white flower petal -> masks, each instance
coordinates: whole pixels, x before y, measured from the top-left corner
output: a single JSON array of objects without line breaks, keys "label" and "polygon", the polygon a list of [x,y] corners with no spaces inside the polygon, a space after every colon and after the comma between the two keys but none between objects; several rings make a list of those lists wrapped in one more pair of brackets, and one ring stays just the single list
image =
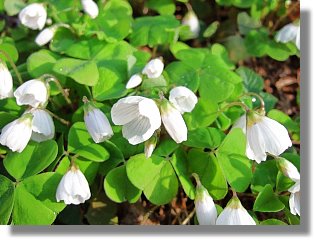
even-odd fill
[{"label": "white flower petal", "polygon": [[6,65],[0,61],[0,100],[3,99],[8,98],[13,96],[13,80],[11,75]]},{"label": "white flower petal", "polygon": [[290,212],[294,215],[298,214],[300,217],[300,192],[298,191],[299,192],[291,193],[289,200],[289,202]]},{"label": "white flower petal", "polygon": [[53,39],[56,29],[55,27],[48,27],[50,28],[46,28],[39,33],[35,39],[35,43],[39,46],[42,46],[48,43]]},{"label": "white flower petal", "polygon": [[299,31],[299,27],[296,25],[292,23],[286,25],[281,29],[279,30],[275,37],[275,40],[278,42],[286,43],[292,41],[294,41],[296,39],[298,31]]},{"label": "white flower petal", "polygon": [[97,4],[92,0],[81,0],[81,2],[84,12],[87,14],[93,19],[97,17],[99,13],[99,10]]},{"label": "white flower petal", "polygon": [[300,174],[294,164],[293,164],[289,161],[284,158],[277,158],[277,163],[280,169],[283,174],[291,179],[296,182],[300,181]]},{"label": "white flower petal", "polygon": [[248,158],[254,160],[258,163],[262,162],[260,161],[265,161],[267,157],[265,149],[265,144],[263,136],[261,131],[258,125],[254,124],[253,126],[247,128],[247,139],[248,143],[247,145],[246,154]]},{"label": "white flower petal", "polygon": [[53,138],[55,134],[55,128],[54,123],[52,118],[45,110],[39,109],[33,109],[29,111],[26,111],[26,113],[30,112],[33,116],[32,130],[32,134],[31,139],[37,142],[42,142]]},{"label": "white flower petal", "polygon": [[35,108],[45,105],[48,99],[48,90],[44,82],[41,81],[36,79],[34,79],[28,81],[24,83],[15,90],[14,95],[16,99],[18,105],[29,105]]},{"label": "white flower petal", "polygon": [[181,86],[173,88],[170,92],[169,99],[169,101],[182,113],[187,112],[191,112],[194,108],[198,101],[198,99],[194,93],[189,89],[185,87]]},{"label": "white flower petal", "polygon": [[47,14],[46,10],[43,5],[44,4],[36,3],[32,3],[21,10],[19,14],[19,19],[22,24],[27,27],[31,29],[35,30],[39,29],[40,31],[44,26],[46,22]]},{"label": "white flower petal", "polygon": [[184,17],[182,21],[182,25],[186,25],[190,27],[189,28],[191,32],[193,37],[197,37],[199,34],[200,30],[200,26],[199,21],[196,15],[193,11],[189,11]]},{"label": "white flower petal", "polygon": [[173,105],[166,100],[162,103],[160,107],[161,113],[162,122],[163,122],[165,128],[169,134],[176,143],[180,143],[187,140],[187,127],[185,122],[181,114],[176,108],[172,106]]},{"label": "white flower petal", "polygon": [[217,211],[213,200],[206,189],[202,186],[197,185],[197,189],[196,196],[195,200],[196,214],[199,224],[200,225],[215,225],[217,217]]},{"label": "white flower petal", "polygon": [[126,89],[130,89],[134,88],[138,86],[142,83],[142,78],[140,74],[135,74],[131,76],[126,85]]},{"label": "white flower petal", "polygon": [[160,77],[163,71],[164,67],[164,65],[162,61],[158,58],[154,59],[153,59],[149,62],[146,65],[142,71],[142,74],[144,74],[148,76],[148,78],[156,78]]}]

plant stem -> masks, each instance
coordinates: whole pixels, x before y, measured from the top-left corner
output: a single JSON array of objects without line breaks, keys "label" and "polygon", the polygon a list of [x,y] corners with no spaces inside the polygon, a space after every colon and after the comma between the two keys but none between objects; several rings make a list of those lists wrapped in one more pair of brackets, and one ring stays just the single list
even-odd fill
[{"label": "plant stem", "polygon": [[2,53],[6,58],[9,62],[15,72],[16,75],[20,84],[23,84],[23,81],[21,76],[15,64],[12,59],[5,51],[0,49],[0,53]]},{"label": "plant stem", "polygon": [[71,125],[70,124],[70,122],[58,116],[47,109],[44,110],[51,115],[51,116],[55,118],[62,123],[67,126]]},{"label": "plant stem", "polygon": [[258,94],[253,92],[249,92],[242,95],[245,96],[253,96],[259,99],[261,106],[261,110],[265,111],[265,104],[263,98]]},{"label": "plant stem", "polygon": [[190,213],[184,220],[181,225],[186,225],[191,219],[194,215],[196,211],[195,207]]}]

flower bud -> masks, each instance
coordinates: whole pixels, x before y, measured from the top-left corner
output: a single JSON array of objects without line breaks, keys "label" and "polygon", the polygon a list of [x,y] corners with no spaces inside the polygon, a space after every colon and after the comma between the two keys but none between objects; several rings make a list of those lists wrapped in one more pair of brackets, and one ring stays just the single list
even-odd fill
[{"label": "flower bud", "polygon": [[225,208],[221,213],[218,218],[216,222],[216,225],[256,225],[255,221],[254,220],[249,214],[245,208],[242,205],[239,199],[235,196],[233,196],[231,200],[230,200]]},{"label": "flower bud", "polygon": [[44,4],[36,3],[32,3],[21,10],[19,14],[19,19],[22,24],[27,27],[34,30],[42,30],[46,22],[47,14],[46,10],[43,5]]},{"label": "flower bud", "polygon": [[186,124],[181,114],[170,102],[165,99],[163,99],[160,105],[161,118],[165,128],[169,134],[176,143],[180,143],[187,140],[187,129]]},{"label": "flower bud", "polygon": [[106,116],[101,110],[97,108],[90,102],[85,98],[84,99],[84,119],[86,127],[94,142],[98,143],[103,142],[113,136],[113,132],[110,124]]},{"label": "flower bud", "polygon": [[50,42],[53,38],[57,28],[54,26],[46,28],[40,32],[37,36],[35,40],[35,42],[38,46],[42,46]]},{"label": "flower bud", "polygon": [[11,149],[14,152],[19,152],[19,153],[23,151],[27,145],[31,137],[32,133],[32,124],[33,118],[32,114],[27,113],[27,114],[22,115],[20,118],[13,121],[4,126],[1,132],[0,139],[0,144],[4,145]]},{"label": "flower bud", "polygon": [[182,21],[182,25],[190,26],[189,27],[190,31],[192,35],[192,37],[198,37],[200,30],[199,20],[198,20],[197,16],[194,12],[194,11],[191,10],[187,12],[187,13],[184,17]]},{"label": "flower bud", "polygon": [[152,60],[148,62],[142,71],[142,75],[143,74],[147,75],[148,78],[156,78],[160,77],[162,73],[164,68],[164,64],[161,59],[157,58],[156,59],[152,59]]},{"label": "flower bud", "polygon": [[290,212],[294,215],[298,214],[300,217],[300,181],[297,181],[292,187],[287,190],[292,193],[290,195],[289,202]]},{"label": "flower bud", "polygon": [[278,157],[277,159],[276,157],[277,163],[277,165],[279,169],[283,174],[284,175],[289,178],[296,182],[299,181],[300,181],[300,174],[295,166],[289,161],[284,158],[280,157]]},{"label": "flower bud", "polygon": [[35,108],[42,106],[45,106],[49,96],[49,86],[47,85],[42,81],[37,79],[33,79],[28,81],[24,83],[15,90],[14,95],[16,99],[18,105],[29,105]]},{"label": "flower bud", "polygon": [[275,40],[278,42],[286,43],[290,42],[294,42],[295,43],[297,48],[300,50],[300,23],[296,24],[297,23],[291,23],[284,26],[284,27],[279,30],[275,37]]},{"label": "flower bud", "polygon": [[0,60],[0,100],[3,99],[8,98],[13,96],[13,80],[11,75],[5,63]]},{"label": "flower bud", "polygon": [[73,166],[71,166],[70,170],[64,175],[59,184],[57,188],[56,195],[56,199],[58,203],[62,200],[63,200],[65,204],[70,205],[68,204],[73,204],[77,205],[81,203],[83,203],[91,197],[91,195],[89,185],[84,175],[77,167]]},{"label": "flower bud", "polygon": [[157,136],[156,131],[153,136],[148,140],[145,142],[144,151],[146,158],[150,158],[151,157],[154,150],[156,146],[157,142]]},{"label": "flower bud", "polygon": [[98,15],[99,14],[99,10],[97,4],[92,0],[81,0],[81,2],[84,12],[89,15],[92,19],[95,19]]},{"label": "flower bud", "polygon": [[212,198],[209,194],[206,188],[200,183],[199,179],[197,179],[196,194],[195,200],[196,214],[199,224],[200,225],[215,225],[215,224],[217,217],[217,211],[214,202]]},{"label": "flower bud", "polygon": [[198,101],[198,99],[194,93],[189,89],[185,87],[181,86],[173,88],[170,92],[169,99],[169,100],[182,114],[186,112],[191,112],[194,108]]},{"label": "flower bud", "polygon": [[140,74],[136,74],[132,75],[126,85],[126,89],[130,89],[134,88],[138,86],[142,83],[142,78]]}]

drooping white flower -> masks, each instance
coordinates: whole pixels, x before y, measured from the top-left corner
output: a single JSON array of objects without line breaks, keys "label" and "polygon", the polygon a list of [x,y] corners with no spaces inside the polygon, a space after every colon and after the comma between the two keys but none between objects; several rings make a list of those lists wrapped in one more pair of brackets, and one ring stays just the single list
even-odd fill
[{"label": "drooping white flower", "polygon": [[143,74],[147,75],[148,78],[156,78],[160,77],[162,73],[164,68],[164,64],[161,59],[157,58],[156,59],[152,59],[152,60],[148,62],[142,71],[142,75]]},{"label": "drooping white flower", "polygon": [[233,196],[219,216],[216,222],[216,225],[256,225],[256,224],[254,220],[247,211],[242,205],[239,199],[235,196]]},{"label": "drooping white flower", "polygon": [[289,161],[284,158],[280,157],[278,157],[277,159],[276,157],[278,167],[285,176],[291,179],[296,182],[299,181],[300,181],[300,174],[295,166]]},{"label": "drooping white flower", "polygon": [[146,141],[144,147],[144,151],[146,158],[150,158],[151,157],[154,150],[156,146],[157,141],[158,137],[157,139],[157,134],[155,133],[150,139]]},{"label": "drooping white flower", "polygon": [[240,117],[240,119],[234,124],[234,128],[241,128],[245,134],[247,143],[246,148],[246,154],[249,159],[254,160],[258,163],[266,160],[268,153],[278,156],[285,151],[288,147],[293,146],[289,136],[287,129],[282,125],[276,121],[267,117],[266,117],[252,111]]},{"label": "drooping white flower", "polygon": [[56,194],[56,198],[57,202],[59,202],[63,200],[65,204],[73,204],[77,205],[81,203],[83,203],[91,197],[91,195],[89,185],[84,175],[77,167],[73,166],[71,166],[70,170],[64,175],[59,184],[57,188]]},{"label": "drooping white flower", "polygon": [[130,89],[134,88],[138,86],[142,83],[142,78],[140,74],[135,74],[131,76],[126,85],[126,89]]},{"label": "drooping white flower", "polygon": [[27,27],[34,30],[42,30],[46,22],[47,14],[45,7],[44,8],[43,4],[37,3],[32,3],[21,10],[19,14],[19,19],[22,24]]},{"label": "drooping white flower", "polygon": [[191,112],[194,108],[198,101],[198,99],[194,93],[189,89],[185,87],[181,86],[177,87],[176,87],[171,90],[169,96],[169,100],[182,114],[186,112]]},{"label": "drooping white flower", "polygon": [[89,15],[92,19],[95,19],[98,15],[99,14],[99,10],[97,4],[92,0],[81,0],[81,2],[84,12]]},{"label": "drooping white flower", "polygon": [[35,108],[45,105],[48,99],[49,95],[49,89],[47,85],[42,81],[37,79],[33,79],[28,81],[24,83],[15,90],[14,95],[16,99],[18,105],[29,105]]},{"label": "drooping white flower", "polygon": [[57,29],[55,26],[51,26],[53,27],[48,27],[43,30],[39,33],[35,39],[35,43],[39,46],[42,46],[48,43],[52,40]]},{"label": "drooping white flower", "polygon": [[52,118],[45,110],[36,108],[26,111],[26,113],[31,113],[33,116],[32,128],[32,132],[31,139],[37,142],[41,142],[49,140],[54,138],[55,132],[55,128],[54,123]]},{"label": "drooping white flower", "polygon": [[200,226],[201,225],[215,225],[217,217],[217,211],[214,202],[212,198],[209,194],[206,188],[204,188],[200,182],[201,181],[197,181],[195,203],[196,211],[196,215]]},{"label": "drooping white flower", "polygon": [[160,105],[161,117],[165,128],[169,134],[176,143],[180,143],[187,140],[187,127],[185,122],[179,110],[176,109],[170,102],[165,99],[163,99]]},{"label": "drooping white flower", "polygon": [[11,75],[5,63],[0,60],[0,100],[3,99],[8,98],[13,96],[13,80]]},{"label": "drooping white flower", "polygon": [[196,14],[191,10],[187,12],[187,13],[182,20],[182,25],[185,25],[189,27],[191,34],[192,32],[192,37],[198,37],[200,30],[200,26],[199,21]]},{"label": "drooping white flower", "polygon": [[300,217],[300,181],[298,181],[287,191],[291,192],[290,199],[289,197],[289,202],[290,212],[294,215],[298,214]]},{"label": "drooping white flower", "polygon": [[123,98],[113,105],[111,112],[112,121],[117,125],[123,125],[122,129],[122,133],[124,137],[128,140],[130,144],[135,145],[143,142],[149,139],[154,133],[161,125],[161,119],[159,110],[155,102],[151,99],[139,96],[128,96],[130,97]]},{"label": "drooping white flower", "polygon": [[300,48],[300,24],[297,24],[291,23],[284,26],[284,27],[279,30],[275,37],[275,40],[278,42],[286,43],[290,42],[294,42],[299,50]]},{"label": "drooping white flower", "polygon": [[8,147],[9,148],[14,152],[22,152],[27,145],[31,137],[32,133],[32,122],[33,118],[32,114],[25,114],[18,119],[17,119],[9,123],[5,126],[3,128],[1,132],[0,139],[0,144],[1,144]]},{"label": "drooping white flower", "polygon": [[86,127],[94,142],[98,143],[103,142],[113,136],[113,132],[110,124],[105,114],[99,109],[95,107],[93,103],[90,102],[86,99],[82,100],[85,102],[84,107],[84,119]]}]

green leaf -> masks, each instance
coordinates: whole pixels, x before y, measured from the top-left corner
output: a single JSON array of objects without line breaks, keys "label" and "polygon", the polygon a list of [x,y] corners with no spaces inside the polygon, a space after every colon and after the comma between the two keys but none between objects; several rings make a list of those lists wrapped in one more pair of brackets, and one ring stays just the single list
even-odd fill
[{"label": "green leaf", "polygon": [[184,116],[185,121],[189,130],[193,130],[197,128],[207,127],[208,126],[212,123],[214,122],[218,115],[218,104],[215,102],[211,102],[201,97],[198,100],[198,102],[195,107],[191,113],[186,113]]},{"label": "green leaf", "polygon": [[26,188],[20,183],[15,190],[15,197],[12,218],[12,223],[15,225],[49,225],[53,223],[57,215],[50,209],[40,201],[35,198],[32,194],[28,192]]},{"label": "green leaf", "polygon": [[173,39],[175,34],[176,28],[180,25],[178,20],[173,16],[164,15],[162,16],[151,16],[139,17],[135,19],[133,26],[133,30],[130,36],[130,41],[133,46],[143,46],[147,45],[151,47],[158,45],[165,44],[173,42]]},{"label": "green leaf", "polygon": [[223,141],[221,145],[218,150],[220,153],[235,154],[243,155],[244,157],[246,145],[246,139],[245,135],[240,128],[235,128],[233,129],[232,129]]},{"label": "green leaf", "polygon": [[54,65],[59,57],[55,54],[45,49],[43,49],[30,55],[27,60],[27,70],[30,75],[35,78],[40,76],[44,74],[51,73]]},{"label": "green leaf", "polygon": [[211,23],[206,29],[203,33],[203,37],[208,38],[209,38],[216,32],[218,28],[220,23],[218,22],[220,21],[215,21]]},{"label": "green leaf", "polygon": [[274,194],[272,186],[269,184],[267,184],[258,195],[255,201],[253,208],[254,211],[265,212],[276,212],[280,211],[285,207],[283,203],[278,199],[278,197]]},{"label": "green leaf", "polygon": [[179,149],[173,155],[171,161],[170,161],[173,167],[182,186],[185,192],[189,198],[193,200],[195,197],[195,187],[190,178],[189,172],[188,169],[188,164],[186,155],[184,151]]},{"label": "green leaf", "polygon": [[226,178],[229,183],[233,188],[235,191],[240,192],[245,192],[248,187],[251,181],[252,177],[252,173],[251,169],[252,161],[245,157],[241,155],[235,154],[230,154],[228,155],[220,153],[216,155]]},{"label": "green leaf", "polygon": [[67,76],[71,78],[77,82],[88,86],[93,86],[97,84],[99,78],[99,74],[97,66],[95,62],[93,61],[89,61],[70,58],[64,58],[57,61],[53,68],[54,71],[62,75]]},{"label": "green leaf", "polygon": [[298,132],[300,131],[299,127],[299,123],[293,120],[286,114],[281,111],[276,109],[273,109],[269,111],[267,115],[268,117],[273,119],[285,126],[289,131]]},{"label": "green leaf", "polygon": [[76,122],[76,123],[72,125],[69,131],[68,138],[68,151],[73,152],[77,149],[80,149],[81,147],[89,145],[94,143],[94,142],[91,137],[87,130],[84,122]]},{"label": "green leaf", "polygon": [[104,188],[107,195],[112,201],[119,203],[123,202],[128,200],[131,204],[137,201],[140,197],[142,191],[134,186],[129,180],[127,176],[126,170],[126,166],[124,165],[123,165],[112,170],[108,173],[104,181]]},{"label": "green leaf", "polygon": [[188,137],[187,141],[183,143],[185,145],[190,147],[203,148],[208,148],[213,149],[219,146],[220,145],[222,136],[220,131],[218,129],[209,127],[207,128],[199,128],[188,132]]},{"label": "green leaf", "polygon": [[9,179],[2,175],[0,175],[0,203],[1,201],[0,208],[0,225],[5,225],[9,223],[10,216],[13,208],[14,198],[14,184]]},{"label": "green leaf", "polygon": [[98,17],[94,19],[89,19],[90,28],[88,33],[91,35],[97,33],[100,38],[104,39],[108,42],[113,42],[118,41],[123,39],[130,33],[132,18],[132,9],[130,5],[127,1],[115,0],[111,0],[106,3],[102,9],[100,9],[100,13]]},{"label": "green leaf", "polygon": [[152,0],[148,0],[147,4],[149,8],[150,8],[156,11],[161,15],[170,15],[174,14],[176,7],[173,0],[158,0],[160,1]]},{"label": "green leaf", "polygon": [[289,178],[285,176],[279,171],[277,176],[276,185],[276,191],[279,192],[287,191],[289,188],[295,184],[296,183]]},{"label": "green leaf", "polygon": [[179,146],[173,139],[167,138],[158,143],[158,144],[155,150],[154,149],[154,154],[163,157],[167,157],[173,153]]},{"label": "green leaf", "polygon": [[1,129],[7,124],[11,122],[17,118],[18,116],[5,112],[0,112],[0,129]]},{"label": "green leaf", "polygon": [[237,16],[237,20],[238,28],[241,34],[245,34],[245,35],[253,29],[257,29],[257,28],[261,27],[261,24],[259,20],[254,19],[249,16],[247,12],[240,12]]},{"label": "green leaf", "polygon": [[51,172],[47,172],[45,173],[44,173],[29,177],[22,181],[20,185],[22,186],[38,200],[53,212],[58,213],[62,211],[65,207],[66,205],[62,202],[58,203],[56,200],[56,191],[60,181],[61,181],[62,175],[58,173]]},{"label": "green leaf", "polygon": [[4,0],[4,8],[9,16],[13,16],[19,13],[26,5],[24,1],[22,0]]},{"label": "green leaf", "polygon": [[[19,56],[18,51],[15,46],[13,40],[9,38],[3,38],[5,39],[0,39],[0,50],[4,51],[7,55],[8,54],[11,59],[15,62],[18,60]],[[0,54],[0,60],[2,60],[8,63],[9,63],[7,58],[2,54]]]},{"label": "green leaf", "polygon": [[241,77],[243,80],[245,87],[248,91],[249,92],[253,92],[258,93],[262,91],[264,87],[264,81],[262,77],[255,72],[249,68],[241,66],[236,71]]},{"label": "green leaf", "polygon": [[261,221],[259,225],[287,225],[286,223],[277,219],[266,219],[268,220]]},{"label": "green leaf", "polygon": [[170,84],[174,84],[176,86],[185,86],[193,91],[197,91],[198,87],[199,89],[199,85],[200,79],[199,81],[199,76],[196,70],[188,65],[181,62],[176,61],[166,65],[168,66],[164,69],[167,73],[170,80]]},{"label": "green leaf", "polygon": [[58,149],[57,143],[53,140],[49,140],[41,143],[30,142],[25,149],[21,153],[13,152],[8,153],[6,157],[3,162],[6,169],[14,178],[19,180],[36,174],[42,171],[50,165],[55,159],[57,155]]},{"label": "green leaf", "polygon": [[197,173],[203,185],[207,189],[209,193],[215,200],[219,200],[224,198],[227,193],[228,189],[227,183],[217,158],[216,158],[214,154],[210,154],[197,149],[191,149],[188,153],[188,164],[189,174]]},{"label": "green leaf", "polygon": [[254,173],[253,176],[251,188],[253,192],[261,192],[265,185],[269,184],[273,187],[275,187],[277,175],[278,173],[278,169],[275,161],[269,160],[271,161],[266,161],[261,163],[257,165]]},{"label": "green leaf", "polygon": [[108,152],[105,148],[100,145],[93,143],[92,144],[85,146],[84,146],[77,150],[73,151],[73,153],[77,154],[79,159],[82,157],[95,162],[103,162],[109,159],[109,155],[110,156]]},{"label": "green leaf", "polygon": [[154,155],[150,158],[146,159],[145,154],[139,154],[132,157],[128,160],[126,168],[128,177],[132,184],[141,189],[149,201],[157,205],[165,204],[171,201],[176,195],[178,188],[178,181],[175,173],[170,162],[160,157]]}]

